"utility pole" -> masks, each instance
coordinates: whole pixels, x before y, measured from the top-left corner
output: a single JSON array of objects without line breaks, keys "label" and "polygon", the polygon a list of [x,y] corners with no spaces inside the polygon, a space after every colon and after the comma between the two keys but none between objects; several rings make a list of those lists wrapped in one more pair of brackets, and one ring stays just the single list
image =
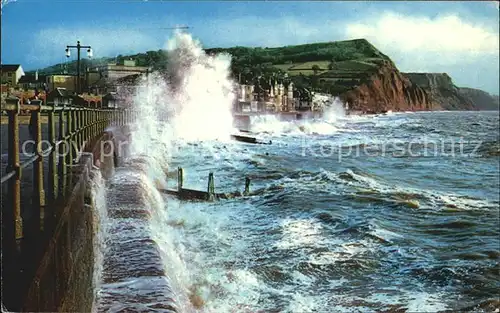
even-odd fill
[{"label": "utility pole", "polygon": [[80,44],[80,41],[77,41],[77,45],[76,46],[68,45],[65,51],[66,51],[66,57],[70,58],[70,49],[73,48],[77,49],[77,72],[76,89],[76,93],[79,94],[81,93],[81,85],[80,62],[80,58],[81,52],[80,54],[80,49],[85,48],[87,49],[88,58],[92,58],[93,54],[93,52],[91,46],[84,46]]}]

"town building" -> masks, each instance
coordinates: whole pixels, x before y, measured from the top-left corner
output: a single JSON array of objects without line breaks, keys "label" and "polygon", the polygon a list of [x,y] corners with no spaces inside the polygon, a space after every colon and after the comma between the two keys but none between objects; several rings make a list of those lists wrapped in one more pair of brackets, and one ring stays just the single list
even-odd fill
[{"label": "town building", "polygon": [[150,71],[149,67],[136,66],[135,60],[126,60],[121,64],[108,64],[97,68],[91,71],[87,75],[88,89],[94,93],[106,94],[112,92],[116,92],[117,94],[130,93],[130,88],[135,86],[141,76],[145,74],[147,75]]},{"label": "town building", "polygon": [[48,89],[46,77],[46,75],[39,75],[37,70],[34,74],[26,74],[19,79],[18,84],[21,88],[25,90],[29,89],[46,90]]},{"label": "town building", "polygon": [[116,80],[127,76],[134,75],[138,75],[145,74],[149,72],[149,67],[136,66],[136,62],[133,60],[124,60],[123,64],[108,64],[100,68],[102,75],[108,82],[112,82]]},{"label": "town building", "polygon": [[83,96],[75,95],[73,91],[70,91],[64,88],[58,87],[48,93],[46,97],[47,103],[56,106],[76,105],[83,106],[89,106],[89,104]]},{"label": "town building", "polygon": [[76,89],[76,76],[72,75],[62,74],[57,74],[53,75],[48,75],[46,78],[47,88],[49,92],[50,92],[58,88],[64,88],[69,91],[74,92]]},{"label": "town building", "polygon": [[0,66],[1,78],[1,84],[17,85],[21,77],[25,75],[24,71],[21,65],[19,64],[1,64]]},{"label": "town building", "polygon": [[295,112],[299,104],[299,99],[295,97],[296,92],[292,81],[284,85],[283,83],[273,82],[269,81],[269,89],[265,89],[260,86],[238,84],[236,88],[238,96],[238,100],[235,104],[234,111],[237,112]]}]

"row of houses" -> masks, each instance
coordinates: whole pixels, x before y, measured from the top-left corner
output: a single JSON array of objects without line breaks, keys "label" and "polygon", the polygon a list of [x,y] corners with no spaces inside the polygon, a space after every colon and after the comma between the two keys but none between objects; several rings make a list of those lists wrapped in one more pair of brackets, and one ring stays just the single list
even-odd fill
[{"label": "row of houses", "polygon": [[[14,96],[24,100],[37,98],[49,101],[62,96],[82,98],[84,104],[92,106],[106,105],[107,99],[119,99],[122,91],[129,85],[131,80],[135,81],[139,77],[149,73],[149,68],[145,67],[137,66],[134,60],[126,60],[119,64],[108,64],[92,68],[87,68],[80,77],[80,84],[82,92],[76,95],[77,75],[61,74],[40,75],[37,70],[35,73],[26,73],[20,64],[1,64],[1,74],[2,100],[10,96]],[[81,100],[75,101],[81,103]]]}]

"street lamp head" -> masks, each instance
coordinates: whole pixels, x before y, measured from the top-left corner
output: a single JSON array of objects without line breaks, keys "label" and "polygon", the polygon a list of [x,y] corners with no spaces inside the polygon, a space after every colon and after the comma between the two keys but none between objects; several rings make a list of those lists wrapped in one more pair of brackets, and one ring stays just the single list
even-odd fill
[{"label": "street lamp head", "polygon": [[92,58],[93,56],[93,52],[92,48],[89,48],[87,51],[88,58]]},{"label": "street lamp head", "polygon": [[70,56],[70,49],[68,48],[65,49],[66,55],[66,57],[69,58]]}]

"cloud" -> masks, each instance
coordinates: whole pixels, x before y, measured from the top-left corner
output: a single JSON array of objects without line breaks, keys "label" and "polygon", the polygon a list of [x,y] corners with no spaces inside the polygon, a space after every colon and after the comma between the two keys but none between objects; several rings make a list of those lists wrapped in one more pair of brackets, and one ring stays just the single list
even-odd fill
[{"label": "cloud", "polygon": [[[378,16],[367,19],[363,22],[349,22],[344,30],[347,38],[366,38],[382,51],[391,57],[401,71],[428,72],[447,72],[457,85],[483,88],[489,92],[498,93],[499,76],[498,72],[499,62],[499,35],[498,28],[488,27],[484,25],[467,21],[454,14],[448,14],[430,18],[425,16],[411,15],[402,15],[392,12],[384,12]],[[498,27],[498,21],[494,27]]]},{"label": "cloud", "polygon": [[423,16],[404,16],[393,13],[385,13],[379,18],[377,18],[368,23],[357,22],[347,25],[346,32],[347,36],[352,37],[361,37],[366,38],[383,47],[398,47],[398,50],[404,52],[412,52],[419,51],[429,53],[453,53],[484,54],[498,54],[499,44],[498,30],[495,32],[484,27],[467,22],[455,15],[447,15],[438,17],[433,19]]}]

